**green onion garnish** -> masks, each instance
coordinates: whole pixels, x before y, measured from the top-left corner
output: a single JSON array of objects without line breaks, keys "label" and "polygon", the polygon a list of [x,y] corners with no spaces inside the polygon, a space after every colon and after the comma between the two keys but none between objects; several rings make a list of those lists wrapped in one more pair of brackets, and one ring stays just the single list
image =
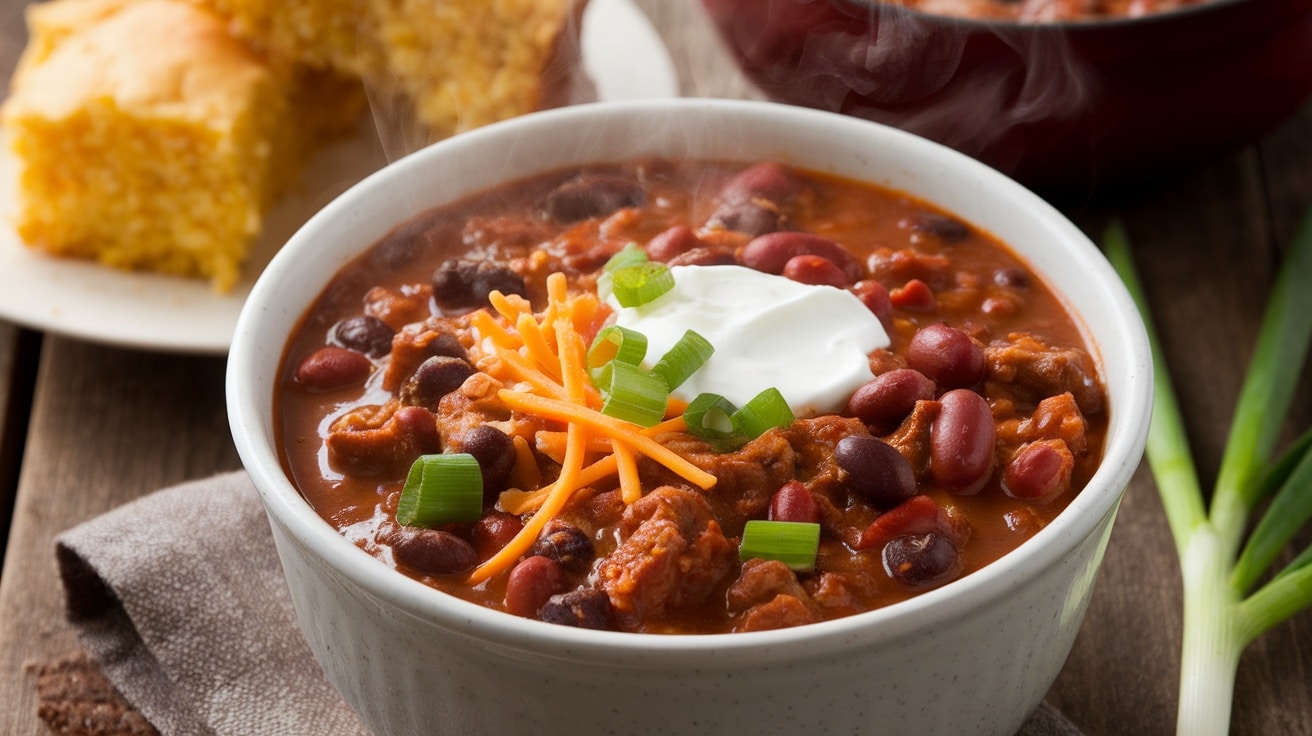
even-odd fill
[{"label": "green onion garnish", "polygon": [[635,242],[631,242],[611,257],[603,267],[603,273],[612,273],[619,269],[648,262],[648,256],[645,250]]},{"label": "green onion garnish", "polygon": [[776,388],[771,387],[762,391],[732,415],[734,427],[749,437],[754,438],[775,427],[786,427],[792,424],[795,418],[785,399]]},{"label": "green onion garnish", "polygon": [[611,291],[622,307],[635,307],[651,302],[673,288],[675,283],[671,270],[662,263],[646,262],[617,269],[611,273]]},{"label": "green onion garnish", "polygon": [[664,418],[669,392],[663,380],[638,366],[617,361],[610,361],[598,371],[595,380],[603,396],[602,414],[643,426],[653,426]]},{"label": "green onion garnish", "polygon": [[695,436],[713,442],[725,442],[733,439],[737,434],[731,417],[738,409],[721,395],[712,393],[701,393],[685,409],[684,418],[688,431]]},{"label": "green onion garnish", "polygon": [[740,560],[745,561],[756,558],[783,562],[791,569],[798,572],[809,572],[814,569],[817,556],[820,533],[820,525],[816,523],[756,520],[746,522],[740,547]]},{"label": "green onion garnish", "polygon": [[482,516],[483,482],[480,466],[471,454],[433,454],[421,456],[412,464],[399,499],[396,515],[397,522],[406,526],[432,527],[442,523],[476,521]]},{"label": "green onion garnish", "polygon": [[671,392],[704,365],[714,351],[713,346],[702,336],[691,330],[687,330],[677,343],[668,350],[653,367],[651,372],[664,379]]},{"label": "green onion garnish", "polygon": [[599,331],[587,353],[587,363],[590,371],[596,371],[612,360],[633,365],[639,364],[645,356],[648,343],[646,336],[636,331],[620,326],[609,326]]}]

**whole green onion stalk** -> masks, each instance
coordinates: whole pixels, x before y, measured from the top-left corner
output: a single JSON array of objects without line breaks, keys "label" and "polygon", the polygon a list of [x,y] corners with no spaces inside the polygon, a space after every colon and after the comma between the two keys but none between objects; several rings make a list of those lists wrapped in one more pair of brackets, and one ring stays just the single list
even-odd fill
[{"label": "whole green onion stalk", "polygon": [[1155,396],[1146,454],[1162,500],[1180,561],[1183,583],[1183,641],[1177,727],[1179,736],[1203,736],[1228,733],[1237,666],[1242,652],[1257,636],[1312,605],[1312,545],[1280,568],[1274,562],[1312,515],[1312,427],[1277,456],[1275,451],[1312,339],[1312,213],[1308,213],[1284,261],[1268,302],[1236,409],[1210,504],[1202,492],[1177,402],[1122,226],[1114,223],[1105,234],[1105,251],[1126,284],[1144,316],[1154,356]]}]

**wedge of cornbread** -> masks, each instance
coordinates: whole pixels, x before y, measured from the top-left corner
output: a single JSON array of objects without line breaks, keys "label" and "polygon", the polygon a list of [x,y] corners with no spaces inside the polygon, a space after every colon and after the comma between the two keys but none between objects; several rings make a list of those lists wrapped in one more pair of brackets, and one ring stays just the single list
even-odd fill
[{"label": "wedge of cornbread", "polygon": [[11,81],[10,95],[0,113],[11,147],[19,162],[17,231],[30,246],[52,253],[90,259],[115,267],[208,278],[219,291],[231,289],[267,206],[295,177],[315,138],[335,115],[297,116],[294,101],[317,95],[303,86],[320,84],[289,68],[277,72],[264,59],[229,34],[226,21],[208,10],[177,0],[56,0],[28,8],[29,43]]},{"label": "wedge of cornbread", "polygon": [[231,20],[234,33],[273,56],[362,77],[378,101],[405,106],[429,131],[431,140],[545,107],[555,85],[577,58],[577,27],[584,0],[198,0]]}]

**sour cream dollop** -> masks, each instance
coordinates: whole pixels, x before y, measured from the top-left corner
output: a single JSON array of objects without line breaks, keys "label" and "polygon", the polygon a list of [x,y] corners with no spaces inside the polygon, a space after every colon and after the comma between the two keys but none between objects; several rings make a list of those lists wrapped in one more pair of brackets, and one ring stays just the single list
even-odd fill
[{"label": "sour cream dollop", "polygon": [[769,386],[778,389],[798,418],[841,411],[854,390],[873,378],[867,355],[891,343],[879,319],[850,291],[828,286],[809,285],[740,266],[677,266],[670,269],[676,285],[654,301],[635,307],[622,308],[611,294],[605,298],[616,313],[616,324],[646,335],[649,344],[644,365],[650,367],[691,328],[714,346],[714,353],[705,364],[672,394],[687,401],[704,392],[719,394],[740,407]]}]

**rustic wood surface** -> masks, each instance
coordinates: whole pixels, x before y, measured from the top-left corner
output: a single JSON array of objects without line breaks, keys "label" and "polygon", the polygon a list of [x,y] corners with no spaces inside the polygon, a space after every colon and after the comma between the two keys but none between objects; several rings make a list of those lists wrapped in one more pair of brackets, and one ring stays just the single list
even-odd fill
[{"label": "rustic wood surface", "polygon": [[[21,736],[48,733],[36,716],[35,684],[25,666],[76,650],[73,632],[62,619],[61,594],[54,567],[52,539],[58,532],[157,488],[240,466],[228,433],[223,401],[223,358],[142,352],[72,340],[0,323],[0,515],[8,533],[0,584],[0,733]],[[1205,484],[1214,480],[1227,425],[1274,271],[1303,211],[1312,205],[1312,109],[1310,104],[1294,119],[1256,144],[1160,183],[1064,208],[1095,239],[1111,216],[1126,222],[1179,393]],[[1173,732],[1180,637],[1179,570],[1156,490],[1142,467],[1124,501],[1087,617],[1072,653],[1048,698],[1090,736]],[[1252,646],[1241,662],[1232,732],[1243,735],[1312,735],[1312,615],[1305,614],[1278,628]],[[678,67],[683,93],[698,96],[756,96],[730,63],[694,0],[638,0],[666,40]],[[6,73],[24,42],[20,0],[0,0],[0,60]],[[1311,369],[1292,410],[1292,426],[1312,423]]]}]

